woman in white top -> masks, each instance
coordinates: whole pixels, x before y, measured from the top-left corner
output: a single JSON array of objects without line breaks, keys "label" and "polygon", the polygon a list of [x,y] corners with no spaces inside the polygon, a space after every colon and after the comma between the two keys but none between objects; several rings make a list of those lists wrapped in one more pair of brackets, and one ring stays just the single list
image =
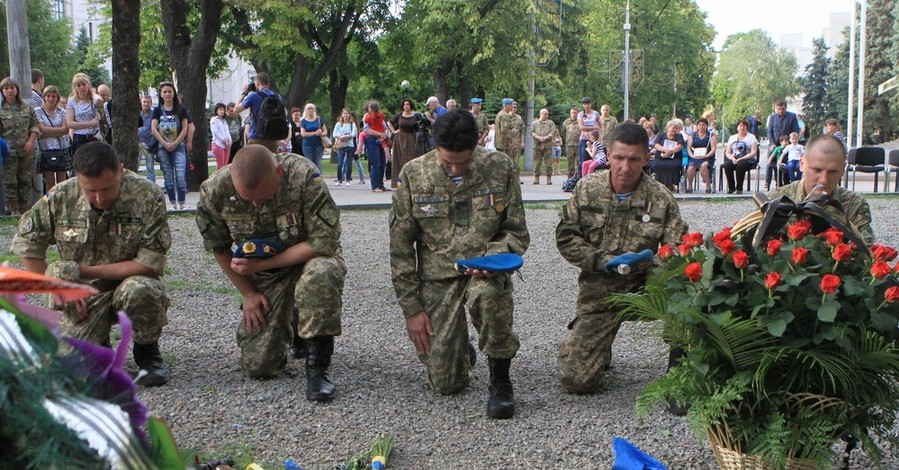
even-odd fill
[{"label": "woman in white top", "polygon": [[746,174],[758,165],[758,142],[754,135],[748,132],[749,124],[745,119],[740,119],[737,123],[737,133],[729,138],[725,152],[725,160],[722,166],[727,180],[729,194],[735,193],[742,194]]},{"label": "woman in white top", "polygon": [[337,148],[337,158],[338,180],[337,185],[349,186],[352,180],[351,173],[353,157],[355,150],[355,141],[358,135],[358,129],[348,109],[344,108],[341,113],[341,115],[334,127],[332,136]]},{"label": "woman in white top", "polygon": [[60,94],[56,86],[46,86],[43,92],[43,105],[35,111],[38,128],[41,132],[41,136],[38,142],[41,150],[41,157],[37,164],[37,169],[43,174],[47,192],[57,184],[67,179],[69,172],[73,171],[71,147],[68,135],[69,129],[66,123],[66,111],[59,107]]},{"label": "woman in white top", "polygon": [[210,128],[212,136],[212,151],[216,159],[217,170],[227,165],[229,158],[229,152],[232,141],[229,125],[225,118],[226,110],[225,104],[221,103],[215,103],[213,116],[210,120]]},{"label": "woman in white top", "polygon": [[95,140],[99,130],[100,118],[97,108],[99,97],[95,98],[89,77],[83,73],[76,73],[72,80],[72,92],[66,106],[66,124],[73,134],[72,151],[73,155],[81,145]]}]

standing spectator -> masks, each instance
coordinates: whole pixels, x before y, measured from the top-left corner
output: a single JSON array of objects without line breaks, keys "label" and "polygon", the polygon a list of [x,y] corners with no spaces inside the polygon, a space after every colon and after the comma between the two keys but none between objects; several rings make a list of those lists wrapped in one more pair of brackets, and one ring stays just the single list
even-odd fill
[{"label": "standing spectator", "polygon": [[327,128],[323,121],[317,114],[316,106],[311,103],[307,103],[304,107],[304,115],[300,122],[302,141],[303,156],[313,162],[320,172],[322,171],[322,160],[324,152],[324,146],[322,140],[322,136],[328,136]]},{"label": "standing spectator", "polygon": [[[643,173],[643,168],[648,161],[648,142],[644,129],[634,123],[624,122],[613,131],[608,155],[611,169],[582,179],[571,198],[562,209],[560,221],[556,229],[556,243],[559,253],[580,271],[575,317],[559,347],[557,359],[561,384],[565,392],[577,394],[595,393],[602,389],[604,378],[612,357],[612,346],[622,320],[618,312],[604,303],[608,296],[615,293],[635,292],[644,287],[652,264],[652,259],[641,262],[636,253],[646,250],[657,251],[661,244],[678,242],[687,229],[674,198],[664,187]],[[619,269],[623,265],[630,269]]]},{"label": "standing spectator", "polygon": [[742,194],[746,174],[758,165],[758,142],[753,135],[748,133],[748,123],[744,118],[737,122],[737,133],[729,138],[725,152],[725,160],[722,166],[727,180],[728,194]]},{"label": "standing spectator", "polygon": [[747,118],[747,122],[749,123],[749,132],[755,136],[757,140],[760,140],[759,132],[760,128],[762,115],[760,110],[756,110],[753,115],[752,115]]},{"label": "standing spectator", "polygon": [[478,145],[485,146],[486,144],[486,139],[490,129],[490,125],[487,116],[482,113],[482,104],[483,100],[480,98],[472,98],[470,101],[471,107],[471,111],[476,120],[479,134]]},{"label": "standing spectator", "polygon": [[832,118],[830,118],[825,121],[825,133],[834,137],[841,142],[845,146],[845,139],[841,131],[841,126],[839,120]]},{"label": "standing spectator", "polygon": [[151,127],[152,132],[158,143],[157,158],[163,173],[165,189],[170,203],[173,209],[184,210],[187,190],[186,170],[187,155],[184,141],[188,132],[188,121],[187,114],[181,105],[173,82],[162,82],[159,87],[159,96],[158,105],[154,110]]},{"label": "standing spectator", "polygon": [[562,153],[562,148],[561,150],[562,142],[561,137],[558,136],[553,139],[552,156],[552,172],[553,176],[560,176],[560,161]]},{"label": "standing spectator", "polygon": [[211,145],[214,156],[215,154],[217,170],[228,164],[228,159],[230,151],[231,139],[227,121],[225,120],[226,110],[225,104],[221,103],[216,103],[214,107],[212,118],[210,120],[210,129],[212,136],[212,140]]},{"label": "standing spectator", "polygon": [[72,80],[72,93],[67,103],[67,125],[72,132],[73,141],[72,146],[73,156],[81,145],[96,140],[100,129],[100,116],[97,108],[100,103],[96,102],[91,87],[90,77],[83,73],[76,73]]},{"label": "standing spectator", "polygon": [[100,84],[97,88],[97,93],[100,97],[100,101],[98,107],[98,111],[100,115],[100,136],[107,142],[111,144],[112,142],[112,128],[111,105],[111,92],[109,87],[104,84]]},{"label": "standing spectator", "polygon": [[768,117],[767,127],[768,147],[768,151],[771,152],[777,146],[780,135],[788,135],[794,132],[799,133],[800,130],[796,114],[791,112],[786,111],[786,101],[781,99],[774,103],[775,112]]},{"label": "standing spectator", "polygon": [[32,98],[31,106],[36,109],[43,104],[42,91],[44,88],[44,75],[41,70],[34,68],[31,75],[32,81],[31,100]]},{"label": "standing spectator", "polygon": [[373,100],[366,105],[368,111],[363,117],[363,121],[368,127],[365,132],[366,135],[363,141],[366,155],[367,155],[371,166],[370,171],[370,179],[372,191],[378,193],[384,192],[388,190],[384,187],[384,175],[386,160],[386,156],[385,151],[382,145],[382,139],[386,139],[386,130],[385,116],[380,110],[380,106],[378,102]]},{"label": "standing spectator", "polygon": [[391,188],[397,188],[400,171],[405,164],[421,155],[418,145],[418,134],[420,130],[420,124],[424,117],[419,113],[414,111],[414,103],[408,99],[404,99],[401,104],[402,111],[396,115],[387,123],[394,136],[394,142],[391,151],[392,158],[391,171]]},{"label": "standing spectator", "polygon": [[158,149],[158,142],[152,134],[152,118],[154,110],[151,97],[146,95],[141,98],[141,110],[140,112],[138,134],[140,143],[140,152],[145,162],[145,169],[147,180],[156,182],[155,165],[155,160]]},{"label": "standing spectator", "polygon": [[432,124],[441,116],[449,110],[440,104],[439,100],[436,96],[432,96],[427,99],[426,103],[429,110],[425,113],[426,117],[430,120]]},{"label": "standing spectator", "polygon": [[428,384],[439,393],[447,395],[461,392],[469,384],[473,353],[467,345],[469,339],[466,312],[479,335],[479,348],[488,358],[490,379],[487,413],[489,418],[508,419],[514,417],[515,403],[509,367],[521,344],[513,329],[513,287],[511,274],[468,269],[462,274],[454,266],[454,260],[504,253],[524,254],[530,242],[516,169],[508,156],[477,146],[477,125],[470,112],[456,109],[436,121],[433,131],[437,149],[405,165],[401,174],[402,184],[394,196],[390,222],[390,254],[393,285],[405,322],[408,336],[420,361],[426,366]]},{"label": "standing spectator", "polygon": [[539,111],[539,119],[532,122],[531,129],[531,134],[534,140],[534,185],[539,184],[542,165],[546,173],[546,185],[552,185],[552,153],[553,141],[558,135],[558,130],[554,122],[549,119],[549,113],[548,109],[544,108]]},{"label": "standing spectator", "polygon": [[609,139],[614,129],[619,124],[616,118],[610,114],[610,105],[605,104],[601,106],[600,113],[599,124],[601,136],[601,141],[604,148],[608,148],[609,144]]},{"label": "standing spectator", "polygon": [[251,117],[248,121],[249,125],[249,133],[247,137],[247,144],[258,144],[264,146],[274,153],[278,151],[278,143],[283,138],[270,139],[265,138],[262,133],[260,118],[261,110],[264,99],[269,96],[277,96],[283,107],[283,100],[280,95],[270,90],[271,80],[270,75],[264,72],[259,72],[253,79],[254,87],[248,87],[244,92],[245,96],[241,102],[235,107],[235,113],[239,114],[246,109],[250,109]]},{"label": "standing spectator", "polygon": [[677,186],[680,179],[682,167],[682,151],[685,145],[684,137],[681,133],[683,125],[681,119],[672,119],[667,123],[666,132],[660,132],[652,142],[654,157],[651,163],[651,167],[657,181],[673,192],[677,192]]},{"label": "standing spectator", "polygon": [[446,110],[448,111],[456,108],[457,107],[457,103],[456,100],[452,99],[448,99],[446,103]]},{"label": "standing spectator", "polygon": [[690,116],[684,118],[684,132],[685,138],[692,136],[695,131],[695,126]]},{"label": "standing spectator", "polygon": [[[241,116],[235,112],[235,103],[227,103],[226,110],[226,119],[228,123],[232,144],[229,150],[229,165],[233,160],[234,156],[239,149],[243,147],[244,131]],[[294,148],[294,153],[302,151]]]},{"label": "standing spectator", "polygon": [[26,210],[33,179],[35,166],[34,159],[34,143],[39,131],[31,101],[25,101],[21,98],[19,86],[10,76],[0,80],[0,92],[2,96],[0,103],[0,139],[5,140],[9,147],[10,153],[3,163],[3,180],[5,197],[9,215],[20,215]]},{"label": "standing spectator", "polygon": [[711,173],[714,169],[717,145],[717,136],[710,133],[708,126],[708,121],[704,118],[700,118],[696,123],[694,132],[687,138],[687,147],[689,158],[687,169],[687,192],[691,192],[694,184],[695,175],[698,167],[701,176],[705,185],[705,193],[711,193],[712,189],[710,181]]},{"label": "standing spectator", "polygon": [[805,150],[805,149],[799,142],[799,134],[794,132],[789,135],[790,143],[789,145],[785,146],[783,151],[786,155],[787,159],[787,168],[788,182],[792,182],[800,180],[802,175],[800,167],[800,162]]},{"label": "standing spectator", "polygon": [[520,170],[521,166],[521,161],[522,151],[524,147],[524,142],[526,129],[522,117],[517,113],[518,107],[517,102],[513,102],[507,119],[503,122],[509,125],[505,130],[507,140],[506,149],[508,155]]},{"label": "standing spectator", "polygon": [[[338,157],[337,162],[337,166],[338,184],[349,186],[352,180],[351,173],[353,158],[355,151],[355,147],[354,143],[358,134],[358,128],[349,110],[344,108],[333,130],[333,139]],[[364,178],[362,178],[362,169],[359,165],[360,182],[364,182]]]},{"label": "standing spectator", "polygon": [[40,155],[36,169],[43,175],[47,193],[57,184],[67,179],[69,172],[73,171],[71,148],[65,116],[67,112],[58,106],[60,96],[57,87],[51,85],[45,88],[42,98],[43,105],[35,110],[37,124],[41,137],[38,141]]},{"label": "standing spectator", "polygon": [[496,151],[495,142],[495,124],[489,124],[489,130],[487,134],[487,138],[485,140],[484,147],[489,150]]},{"label": "standing spectator", "polygon": [[291,108],[290,133],[290,145],[292,153],[303,155],[302,143],[303,139],[302,134],[302,127],[301,120],[303,115],[303,111],[296,107]]},{"label": "standing spectator", "polygon": [[802,114],[797,114],[798,124],[800,130],[799,135],[800,139],[798,143],[804,146],[806,143],[808,136],[808,130]]},{"label": "standing spectator", "polygon": [[580,131],[581,131],[578,147],[578,165],[581,165],[588,157],[586,147],[589,141],[589,135],[592,130],[600,130],[599,117],[599,113],[591,109],[592,105],[592,99],[588,97],[584,97],[581,101],[582,103],[583,111],[579,113],[577,117]]},{"label": "standing spectator", "polygon": [[561,138],[562,136],[567,162],[567,177],[571,178],[577,173],[578,151],[580,136],[580,127],[578,121],[578,109],[572,106],[569,111],[571,116],[562,123]]},{"label": "standing spectator", "polygon": [[511,126],[511,116],[512,106],[515,101],[510,98],[503,98],[501,102],[502,104],[502,108],[497,114],[494,120],[494,145],[497,151],[504,153],[508,155],[508,151],[507,147],[508,143],[508,130]]}]

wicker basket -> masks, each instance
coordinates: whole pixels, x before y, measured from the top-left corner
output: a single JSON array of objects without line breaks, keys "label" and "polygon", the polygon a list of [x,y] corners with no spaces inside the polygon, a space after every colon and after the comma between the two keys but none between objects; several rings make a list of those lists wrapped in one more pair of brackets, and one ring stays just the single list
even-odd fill
[{"label": "wicker basket", "polygon": [[[713,426],[707,430],[707,436],[718,464],[721,470],[778,470],[773,466],[757,456],[747,455],[735,449],[730,438],[729,429],[725,426]],[[785,470],[815,470],[814,462],[807,460],[788,457]]]}]

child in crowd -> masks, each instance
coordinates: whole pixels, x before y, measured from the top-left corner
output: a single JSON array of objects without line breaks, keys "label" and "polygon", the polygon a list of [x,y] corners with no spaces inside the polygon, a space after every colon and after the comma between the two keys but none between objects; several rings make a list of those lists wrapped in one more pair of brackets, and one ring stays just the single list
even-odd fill
[{"label": "child in crowd", "polygon": [[561,175],[559,169],[562,150],[561,147],[562,143],[561,138],[556,137],[553,142],[552,155],[552,172],[553,176]]},{"label": "child in crowd", "polygon": [[608,160],[604,149],[600,140],[600,134],[599,130],[592,130],[589,135],[589,140],[586,149],[591,159],[587,160],[582,164],[581,171],[582,177],[586,177],[598,169],[608,168]]},{"label": "child in crowd", "polygon": [[804,153],[804,146],[799,144],[799,137],[798,133],[794,132],[790,134],[790,144],[784,147],[784,152],[787,157],[787,174],[790,182],[798,181],[802,175],[800,169],[800,159]]},{"label": "child in crowd", "polygon": [[785,162],[783,158],[784,154],[783,153],[784,149],[789,143],[789,136],[785,134],[780,136],[779,140],[779,144],[771,153],[768,160],[766,172],[766,177],[765,190],[769,191],[772,178],[773,175],[777,174],[776,184],[779,186],[783,186],[788,179],[786,175],[787,170]]}]

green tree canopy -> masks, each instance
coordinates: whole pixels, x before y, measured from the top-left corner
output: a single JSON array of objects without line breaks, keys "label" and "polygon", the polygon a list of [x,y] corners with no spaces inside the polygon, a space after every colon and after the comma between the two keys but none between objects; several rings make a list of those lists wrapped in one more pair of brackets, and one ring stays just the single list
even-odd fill
[{"label": "green tree canopy", "polygon": [[[71,36],[71,25],[68,19],[56,19],[51,11],[50,2],[43,0],[27,0],[27,7],[28,25],[32,68],[38,68],[44,72],[46,85],[52,84],[58,86],[62,94],[67,94],[70,88],[71,77],[78,68],[78,57],[73,52]],[[6,22],[6,2],[0,2],[0,35],[4,42],[4,46],[0,48],[0,75],[9,76],[9,56],[6,44],[7,33]],[[30,84],[19,84],[23,91],[29,91]]]},{"label": "green tree canopy", "polygon": [[804,121],[810,131],[810,136],[820,132],[827,117],[826,98],[830,84],[829,69],[831,61],[827,54],[828,47],[825,45],[823,37],[813,39],[813,61],[805,69],[805,75],[802,79]]}]

